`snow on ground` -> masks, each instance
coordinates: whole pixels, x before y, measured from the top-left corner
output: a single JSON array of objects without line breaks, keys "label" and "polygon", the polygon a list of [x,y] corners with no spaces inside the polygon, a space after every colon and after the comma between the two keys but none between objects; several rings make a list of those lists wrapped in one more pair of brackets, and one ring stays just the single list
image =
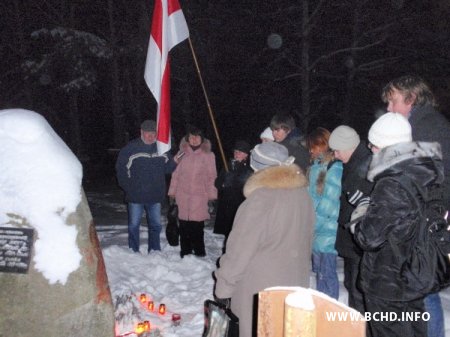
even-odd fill
[{"label": "snow on ground", "polygon": [[[126,208],[122,201],[120,190],[113,185],[103,184],[100,188],[90,189],[86,192],[103,252],[113,300],[116,310],[116,336],[125,335],[133,331],[138,322],[149,321],[151,326],[151,332],[140,336],[189,337],[198,337],[202,335],[204,322],[203,303],[206,299],[212,299],[213,284],[212,273],[216,267],[216,261],[221,252],[223,236],[212,233],[212,224],[207,224],[205,230],[205,242],[207,249],[207,256],[203,258],[188,256],[181,260],[178,247],[169,246],[165,237],[164,229],[166,220],[163,215],[163,229],[161,235],[162,252],[147,253],[147,232],[144,217],[141,228],[141,254],[135,254],[128,249],[127,236],[127,218]],[[161,303],[166,304],[167,312],[164,316],[148,310],[139,300],[140,294],[145,294],[154,301],[156,310]],[[446,335],[450,337],[450,290],[446,290],[441,293],[445,313]],[[347,293],[343,285],[343,262],[338,259],[338,274],[340,282],[340,302],[347,303]],[[181,324],[174,326],[171,319],[173,313],[181,314]],[[310,287],[314,288],[315,280],[312,274]]]}]

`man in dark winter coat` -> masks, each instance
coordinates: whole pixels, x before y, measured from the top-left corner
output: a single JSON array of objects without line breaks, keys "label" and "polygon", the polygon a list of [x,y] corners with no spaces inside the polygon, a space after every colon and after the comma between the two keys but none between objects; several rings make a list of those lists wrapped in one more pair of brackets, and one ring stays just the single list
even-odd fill
[{"label": "man in dark winter coat", "polygon": [[161,250],[160,243],[161,219],[161,203],[164,199],[166,194],[166,188],[165,175],[170,173],[175,169],[176,164],[169,153],[158,155],[156,143],[156,123],[152,120],[145,120],[141,125],[141,136],[131,141],[120,151],[116,164],[116,170],[118,182],[120,186],[125,192],[125,198],[128,205],[128,237],[129,247],[135,252],[139,252],[139,231],[143,211],[145,210],[147,218],[148,230],[148,253],[152,250]]},{"label": "man in dark winter coat", "polygon": [[[439,198],[442,198],[447,209],[450,209],[450,123],[443,115],[436,110],[436,102],[434,96],[429,87],[424,80],[417,76],[407,75],[395,79],[391,81],[383,88],[382,95],[383,101],[388,104],[387,110],[393,112],[398,112],[409,120],[412,128],[412,137],[414,141],[438,142],[441,146],[443,160],[445,179],[441,190],[442,194]],[[427,310],[431,315],[428,328],[428,333],[429,337],[444,337],[445,333],[443,312],[440,298],[438,293],[429,295],[425,299],[425,305]]]},{"label": "man in dark winter coat", "polygon": [[420,77],[408,75],[393,80],[384,87],[382,94],[383,101],[388,104],[387,109],[390,112],[397,112],[406,117],[411,125],[413,141],[417,141],[438,142],[441,146],[445,176],[443,196],[447,209],[450,209],[450,122],[440,113],[436,109],[437,104],[435,100],[434,96],[429,87]]},{"label": "man in dark winter coat", "polygon": [[293,117],[289,115],[279,114],[274,115],[270,123],[270,127],[272,131],[275,142],[279,143],[287,148],[290,156],[292,156],[296,159],[294,163],[298,165],[303,171],[305,173],[310,164],[310,156],[308,151],[302,143],[304,141],[301,136],[299,130],[296,126]]},{"label": "man in dark winter coat", "polygon": [[342,190],[337,234],[335,247],[339,254],[344,259],[344,285],[348,291],[348,305],[364,314],[364,304],[363,295],[357,287],[357,280],[362,252],[354,240],[349,228],[344,227],[350,220],[351,215],[357,207],[361,209],[368,206],[370,199],[370,194],[373,187],[373,183],[367,180],[367,173],[372,155],[365,142],[361,141],[357,132],[352,128],[345,125],[341,125],[334,129],[330,136],[329,143],[330,148],[334,151],[335,158],[344,162],[344,169],[342,179]]},{"label": "man in dark winter coat", "polygon": [[229,165],[229,171],[221,170],[221,171],[215,181],[215,185],[218,191],[218,204],[214,228],[214,234],[225,234],[224,247],[225,252],[226,241],[231,230],[235,215],[239,206],[245,199],[243,192],[244,185],[249,177],[253,172],[249,164],[248,159],[251,148],[247,142],[243,141],[237,141],[233,150],[233,159],[230,160]]},{"label": "man in dark winter coat", "polygon": [[[435,184],[441,184],[443,180],[442,154],[438,143],[424,142],[412,142],[411,127],[406,118],[397,113],[387,113],[379,118],[371,127],[368,138],[374,155],[369,168],[368,179],[375,182],[369,206],[365,215],[355,228],[355,240],[364,252],[361,262],[359,285],[364,294],[366,311],[375,318],[374,314],[389,313],[390,318],[369,321],[372,337],[399,336],[427,336],[427,317],[422,294],[405,281],[401,273],[402,268],[416,242],[418,227],[421,221],[420,210],[417,202],[399,182],[399,175],[408,178],[426,191],[431,190]],[[415,319],[400,319],[406,313],[414,315]]]}]

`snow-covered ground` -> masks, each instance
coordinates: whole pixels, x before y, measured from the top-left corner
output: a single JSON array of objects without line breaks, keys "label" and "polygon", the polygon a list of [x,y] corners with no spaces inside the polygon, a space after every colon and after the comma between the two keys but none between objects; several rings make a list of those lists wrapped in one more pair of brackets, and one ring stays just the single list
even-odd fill
[{"label": "snow-covered ground", "polygon": [[[141,336],[198,337],[202,334],[204,321],[203,302],[212,298],[213,281],[211,275],[216,267],[216,262],[221,252],[223,236],[213,234],[211,224],[207,224],[205,231],[205,241],[207,249],[207,256],[203,258],[188,255],[182,260],[179,255],[179,247],[168,246],[164,231],[166,220],[163,216],[163,230],[161,234],[162,251],[147,254],[147,232],[144,219],[141,228],[141,254],[132,253],[128,248],[127,239],[127,215],[121,192],[111,180],[111,183],[99,184],[95,187],[85,188],[103,252],[113,300],[116,310],[116,336],[127,335],[134,336],[133,332],[138,322],[150,321],[151,331]],[[441,293],[445,313],[446,335],[450,337],[450,290],[446,290]],[[343,269],[342,260],[338,260],[338,269],[340,284],[340,302],[347,303],[347,293],[343,285]],[[179,325],[174,325],[171,319],[173,313],[181,314],[181,321]],[[167,313],[163,315],[157,314],[160,303],[166,304]],[[149,298],[154,301],[156,311],[149,311],[147,307]],[[139,298],[141,294],[146,294],[148,301],[144,304],[140,303]],[[311,288],[315,284],[313,275],[311,275]]]}]

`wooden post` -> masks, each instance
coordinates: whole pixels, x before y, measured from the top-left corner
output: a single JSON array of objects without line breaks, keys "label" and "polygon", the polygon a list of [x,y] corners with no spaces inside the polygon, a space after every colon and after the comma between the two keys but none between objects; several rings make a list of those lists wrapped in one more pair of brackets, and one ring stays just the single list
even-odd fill
[{"label": "wooden post", "polygon": [[195,52],[192,43],[190,36],[188,39],[190,47],[193,57],[196,68],[202,88],[208,109],[210,117],[215,133],[216,138],[218,143],[219,151],[220,151],[224,166],[225,169],[228,173],[228,167],[226,158],[223,150],[222,145],[217,127],[213,113],[202,77]]}]

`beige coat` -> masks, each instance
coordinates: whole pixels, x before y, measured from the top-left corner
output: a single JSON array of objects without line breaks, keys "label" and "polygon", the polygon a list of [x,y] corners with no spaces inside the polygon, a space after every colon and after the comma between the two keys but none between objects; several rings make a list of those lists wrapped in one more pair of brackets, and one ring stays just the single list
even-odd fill
[{"label": "beige coat", "polygon": [[231,309],[240,318],[240,337],[252,337],[253,303],[254,295],[265,288],[273,286],[296,286],[309,287],[311,256],[311,249],[315,219],[313,206],[306,187],[307,180],[296,165],[287,167],[270,167],[257,172],[248,180],[244,188],[244,193],[247,198],[239,208],[227,243],[226,252],[220,259],[220,267],[215,273],[217,280],[215,294],[218,298],[231,298]]}]

